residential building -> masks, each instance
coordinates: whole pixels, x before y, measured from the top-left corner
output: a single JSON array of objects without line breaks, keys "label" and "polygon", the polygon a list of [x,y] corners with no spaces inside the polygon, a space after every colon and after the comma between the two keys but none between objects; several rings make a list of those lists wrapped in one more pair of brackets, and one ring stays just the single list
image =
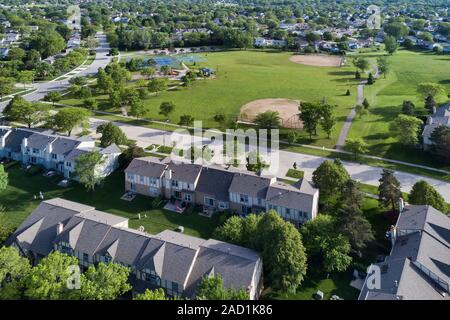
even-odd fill
[{"label": "residential building", "polygon": [[162,287],[169,296],[195,297],[196,288],[204,276],[221,275],[225,288],[246,289],[251,299],[257,299],[262,289],[262,259],[258,253],[246,248],[212,239],[207,240],[168,230],[152,235],[128,227],[128,219],[96,210],[92,207],[58,198],[43,201],[7,240],[6,245],[16,247],[23,256],[28,256],[34,265],[53,251],[58,251],[77,257],[82,270],[99,263],[118,263],[131,269],[130,283],[132,284],[134,293],[142,292],[147,288],[153,289],[157,287]]},{"label": "residential building", "polygon": [[287,45],[287,44],[286,40],[282,40],[268,39],[260,37],[259,37],[255,39],[254,45],[257,47],[283,47]]},{"label": "residential building", "polygon": [[[389,234],[392,244],[390,255],[382,262],[371,265],[365,282],[359,296],[359,300],[449,300],[450,286],[450,218],[432,207],[425,205],[404,205],[402,200],[400,206],[400,213],[396,225],[391,228]],[[374,280],[374,276],[379,278]]]},{"label": "residential building", "polygon": [[11,49],[7,48],[0,48],[0,58],[2,59],[7,58],[9,54],[9,50]]},{"label": "residential building", "polygon": [[0,158],[3,157],[22,162],[24,164],[40,165],[49,170],[54,170],[63,174],[67,178],[71,178],[75,169],[75,160],[79,155],[94,151],[98,151],[102,154],[105,161],[100,167],[98,174],[106,176],[113,172],[118,166],[118,157],[122,151],[114,144],[106,148],[100,148],[95,146],[95,141],[87,137],[78,138],[55,135],[48,132],[40,132],[35,130],[22,128],[0,127]]},{"label": "residential building", "polygon": [[423,140],[423,146],[425,150],[429,150],[429,149],[432,144],[430,140],[431,135],[434,130],[441,125],[450,128],[450,103],[445,105],[444,105],[434,111],[434,113],[430,116],[428,118],[422,134]]},{"label": "residential building", "polygon": [[261,176],[252,172],[238,170],[232,167],[226,169],[219,166],[204,166],[188,163],[174,163],[169,158],[161,159],[153,157],[135,158],[125,170],[125,190],[152,197],[161,196],[167,199],[174,199],[185,204],[193,204],[201,206],[205,213],[211,214],[217,211],[229,210],[236,213],[243,214],[257,213],[271,210],[275,210],[286,220],[298,226],[307,221],[315,218],[318,212],[318,206],[319,190],[314,188],[306,179],[301,179],[292,185],[277,181],[275,177]]}]

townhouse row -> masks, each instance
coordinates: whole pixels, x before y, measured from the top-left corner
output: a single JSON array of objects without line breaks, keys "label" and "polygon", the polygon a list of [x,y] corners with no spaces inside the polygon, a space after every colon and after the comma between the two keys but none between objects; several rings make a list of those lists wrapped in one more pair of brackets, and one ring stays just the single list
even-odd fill
[{"label": "townhouse row", "polygon": [[204,277],[220,275],[226,288],[245,289],[251,299],[258,299],[262,288],[262,260],[259,253],[246,248],[212,239],[207,240],[167,230],[155,235],[128,228],[128,219],[96,210],[96,208],[58,198],[43,201],[7,240],[6,245],[16,247],[22,255],[28,257],[34,265],[53,251],[59,251],[76,257],[82,270],[99,263],[118,263],[131,269],[129,281],[133,287],[133,293],[143,293],[146,289],[163,288],[167,295],[194,298],[198,285]]},{"label": "townhouse row", "polygon": [[257,213],[272,210],[277,211],[280,216],[298,226],[307,221],[315,218],[318,212],[319,190],[315,188],[305,179],[301,179],[292,185],[277,181],[276,177],[269,177],[246,171],[240,171],[232,167],[227,169],[217,166],[205,166],[189,163],[175,163],[168,158],[162,159],[151,157],[135,158],[125,170],[125,189],[131,192],[152,197],[161,197],[178,201],[185,204],[193,204],[201,206],[206,214],[226,210],[241,214]]},{"label": "townhouse row", "polygon": [[46,132],[40,132],[35,130],[22,128],[0,127],[0,158],[6,158],[21,162],[26,165],[41,165],[48,170],[54,170],[63,174],[65,178],[74,178],[73,173],[75,169],[75,159],[79,156],[86,153],[94,151],[100,152],[103,156],[104,161],[98,169],[98,175],[106,176],[113,172],[118,166],[118,157],[121,151],[114,143],[106,148],[100,148],[95,146],[95,141],[87,137],[76,138],[59,136]]}]

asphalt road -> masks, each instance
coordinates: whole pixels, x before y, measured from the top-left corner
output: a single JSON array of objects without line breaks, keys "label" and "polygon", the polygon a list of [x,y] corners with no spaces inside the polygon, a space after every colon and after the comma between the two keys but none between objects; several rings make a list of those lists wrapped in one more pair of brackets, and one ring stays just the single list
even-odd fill
[{"label": "asphalt road", "polygon": [[[96,50],[96,57],[94,61],[85,69],[78,72],[75,76],[86,77],[97,73],[98,68],[102,67],[103,68],[111,61],[112,57],[108,56],[109,49],[109,45],[106,39],[106,35],[100,32],[95,35],[99,42],[99,46]],[[70,87],[69,80],[72,76],[68,76],[68,77],[62,80],[54,80],[46,82],[40,82],[33,85],[36,90],[30,93],[22,96],[27,100],[30,101],[37,101],[42,99],[48,92],[53,91],[59,91],[64,89]],[[9,101],[4,101],[0,103],[0,113],[9,102]]]}]

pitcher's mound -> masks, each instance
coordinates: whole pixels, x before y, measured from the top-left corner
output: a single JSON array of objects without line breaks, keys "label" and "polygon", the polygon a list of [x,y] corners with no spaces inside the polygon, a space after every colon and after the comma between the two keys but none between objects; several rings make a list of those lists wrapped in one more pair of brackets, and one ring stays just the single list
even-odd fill
[{"label": "pitcher's mound", "polygon": [[343,58],[338,56],[320,55],[294,55],[290,57],[290,61],[299,64],[314,66],[333,67],[340,67],[343,61]]},{"label": "pitcher's mound", "polygon": [[284,99],[276,98],[274,99],[266,99],[256,100],[248,103],[241,107],[240,116],[240,121],[252,122],[256,117],[259,113],[263,113],[267,111],[274,111],[278,112],[280,117],[282,126],[288,128],[302,128],[303,126],[301,122],[298,117],[299,111],[300,102],[296,100]]}]

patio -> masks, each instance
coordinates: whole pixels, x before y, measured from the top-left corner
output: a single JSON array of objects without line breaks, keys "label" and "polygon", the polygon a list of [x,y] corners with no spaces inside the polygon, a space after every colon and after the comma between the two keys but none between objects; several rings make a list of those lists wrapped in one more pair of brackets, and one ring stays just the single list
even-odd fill
[{"label": "patio", "polygon": [[127,192],[119,199],[127,201],[132,201],[136,196],[136,194],[132,192],[129,191]]},{"label": "patio", "polygon": [[165,204],[164,209],[170,211],[175,212],[180,214],[183,213],[186,208],[185,204],[184,206],[183,206],[181,201],[176,200],[176,201],[173,202],[169,201]]}]

